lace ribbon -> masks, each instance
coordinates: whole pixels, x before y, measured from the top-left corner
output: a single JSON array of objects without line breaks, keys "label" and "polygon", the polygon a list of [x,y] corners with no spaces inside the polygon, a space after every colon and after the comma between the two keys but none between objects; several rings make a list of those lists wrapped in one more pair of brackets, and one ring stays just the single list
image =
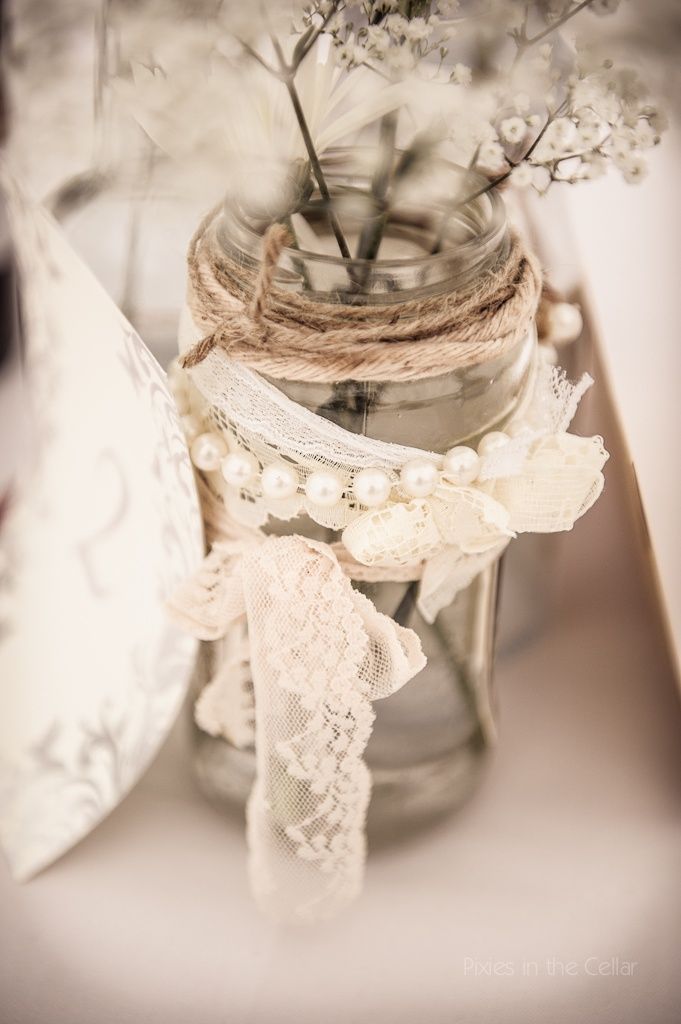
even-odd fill
[{"label": "lace ribbon", "polygon": [[333,915],[357,895],[361,887],[365,854],[364,822],[370,793],[370,776],[362,757],[375,717],[370,703],[396,691],[426,664],[417,635],[376,610],[370,601],[354,589],[328,545],[296,536],[264,539],[245,548],[243,542],[216,543],[196,577],[179,590],[170,608],[176,620],[196,636],[210,641],[224,636],[234,622],[246,616],[255,704],[256,781],[247,806],[251,885],[261,908],[283,920],[316,920]]}]

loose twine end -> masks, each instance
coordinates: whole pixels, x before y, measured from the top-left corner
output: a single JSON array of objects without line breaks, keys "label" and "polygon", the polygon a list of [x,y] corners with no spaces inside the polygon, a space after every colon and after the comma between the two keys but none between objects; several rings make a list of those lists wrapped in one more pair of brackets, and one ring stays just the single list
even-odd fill
[{"label": "loose twine end", "polygon": [[[270,291],[280,256],[283,250],[292,240],[289,230],[282,223],[275,223],[268,228],[263,237],[261,264],[252,299],[247,311],[248,318],[257,326],[261,323],[268,305]],[[218,329],[202,339],[183,355],[180,360],[180,366],[184,369],[189,369],[203,361],[220,342],[222,332]]]}]

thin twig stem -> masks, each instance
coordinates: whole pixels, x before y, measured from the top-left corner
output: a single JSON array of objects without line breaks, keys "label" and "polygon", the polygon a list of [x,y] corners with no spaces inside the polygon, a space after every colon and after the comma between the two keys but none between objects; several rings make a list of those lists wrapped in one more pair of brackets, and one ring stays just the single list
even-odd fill
[{"label": "thin twig stem", "polygon": [[387,222],[388,214],[386,202],[394,158],[397,121],[395,113],[391,112],[383,117],[380,127],[379,152],[378,162],[372,179],[371,192],[375,208],[375,215],[367,220],[362,230],[358,246],[357,259],[374,260],[377,256]]},{"label": "thin twig stem", "polygon": [[484,185],[458,202],[446,212],[441,223],[435,242],[431,250],[431,255],[439,252],[443,242],[445,230],[451,216],[459,209],[501,184],[509,178],[515,168],[529,158],[535,150],[550,125],[563,111],[565,107],[565,102],[549,115],[544,125],[524,155],[517,161],[509,161],[509,169]]},{"label": "thin twig stem", "polygon": [[321,195],[327,205],[327,213],[332,230],[343,258],[350,260],[351,256],[349,248],[336,214],[332,207],[332,203],[330,194],[305,116],[293,79],[288,77],[285,84],[297,119],[315,178]]},{"label": "thin twig stem", "polygon": [[296,69],[287,65],[282,48],[276,37],[270,36],[281,70],[280,77],[288,92],[308,156],[309,161],[321,195],[325,202],[328,219],[343,258],[350,259],[351,255],[349,248],[336,214],[333,208],[330,194],[321,165],[295,84],[295,77]]},{"label": "thin twig stem", "polygon": [[326,15],[318,26],[312,27],[301,38],[298,45],[294,51],[294,60],[290,69],[295,71],[300,65],[315,44],[320,35],[324,32],[329,22],[340,6],[340,0],[333,0]]},{"label": "thin twig stem", "polygon": [[[518,62],[519,57],[528,49],[562,27],[575,16],[594,2],[594,0],[583,0],[576,7],[564,15],[555,22],[544,29],[532,37],[522,36],[518,46],[518,51],[514,60],[514,64]],[[523,28],[523,33],[526,27],[527,21]]]}]

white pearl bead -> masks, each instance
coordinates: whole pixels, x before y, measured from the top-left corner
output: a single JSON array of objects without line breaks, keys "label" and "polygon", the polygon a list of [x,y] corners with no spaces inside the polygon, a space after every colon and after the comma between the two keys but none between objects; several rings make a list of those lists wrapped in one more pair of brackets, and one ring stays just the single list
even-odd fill
[{"label": "white pearl bead", "polygon": [[188,443],[191,443],[202,431],[203,425],[201,419],[196,415],[192,413],[182,416],[181,423],[183,431]]},{"label": "white pearl bead", "polygon": [[220,467],[223,478],[229,485],[241,488],[250,483],[255,477],[258,471],[258,462],[251,453],[244,451],[233,451],[223,458]]},{"label": "white pearl bead", "polygon": [[424,497],[431,494],[435,489],[439,480],[439,471],[436,465],[428,459],[422,458],[412,459],[401,468],[400,479],[402,488],[409,497]]},{"label": "white pearl bead", "polygon": [[443,461],[444,473],[456,484],[465,485],[472,482],[476,478],[479,468],[480,459],[475,450],[470,447],[461,445],[454,447],[447,452]]},{"label": "white pearl bead", "polygon": [[293,496],[298,488],[298,477],[296,471],[290,466],[284,463],[273,463],[264,468],[261,475],[261,483],[263,494],[267,497],[273,499],[283,499]]},{"label": "white pearl bead", "polygon": [[565,302],[560,302],[551,305],[547,311],[546,319],[547,325],[547,340],[555,344],[566,344],[574,341],[582,334],[583,320],[578,306]]},{"label": "white pearl bead", "polygon": [[358,472],[353,481],[353,492],[358,501],[369,508],[376,507],[385,503],[389,496],[392,487],[390,479],[387,473],[380,469],[367,468]]},{"label": "white pearl bead", "polygon": [[321,470],[312,473],[307,480],[305,486],[305,493],[311,502],[322,507],[330,507],[338,503],[343,493],[343,483],[336,475],[329,471]]},{"label": "white pearl bead", "polygon": [[505,446],[509,442],[510,438],[505,432],[499,431],[491,431],[482,438],[478,445],[478,454],[482,457],[490,454]]},{"label": "white pearl bead", "polygon": [[207,432],[198,435],[191,444],[190,453],[193,464],[200,470],[207,472],[213,471],[219,468],[221,460],[227,452],[227,445],[225,440],[221,435],[214,432]]}]

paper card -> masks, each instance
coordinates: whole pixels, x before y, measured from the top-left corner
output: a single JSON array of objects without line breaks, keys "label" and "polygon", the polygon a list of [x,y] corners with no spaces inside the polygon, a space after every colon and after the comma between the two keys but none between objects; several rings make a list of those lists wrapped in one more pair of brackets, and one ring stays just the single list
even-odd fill
[{"label": "paper card", "polygon": [[161,368],[46,213],[23,206],[18,213],[17,241],[22,259],[28,328],[27,365],[35,450],[17,489],[15,505],[0,535],[4,559],[0,620],[0,840],[15,877],[25,880],[73,846],[113,809],[146,769],[173,722],[185,693],[195,654],[195,643],[170,624],[163,605],[173,588],[194,570],[203,555],[201,522],[192,471],[176,411]]}]

